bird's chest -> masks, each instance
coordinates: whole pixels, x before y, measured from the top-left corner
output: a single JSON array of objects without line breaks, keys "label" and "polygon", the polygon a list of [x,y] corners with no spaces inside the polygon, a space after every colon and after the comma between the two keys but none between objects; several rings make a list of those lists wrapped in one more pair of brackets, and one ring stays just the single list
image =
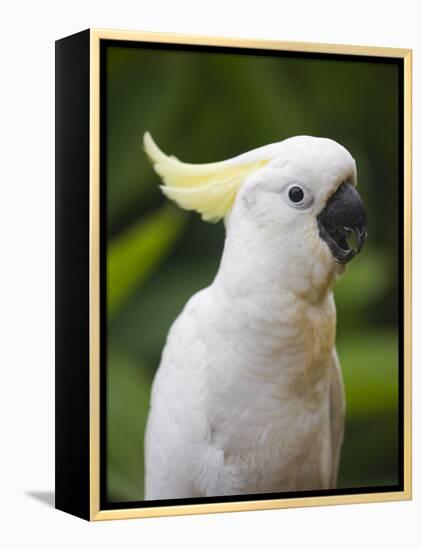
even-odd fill
[{"label": "bird's chest", "polygon": [[314,305],[298,303],[278,303],[273,299],[263,300],[253,307],[244,308],[241,316],[225,316],[213,341],[208,341],[207,350],[210,365],[208,387],[213,389],[220,400],[258,408],[265,407],[265,403],[274,403],[277,408],[293,399],[307,396],[305,401],[308,405],[313,401],[312,397],[317,398],[327,378],[327,370],[331,362],[334,345],[336,318],[334,302],[331,297],[321,304]]},{"label": "bird's chest", "polygon": [[[306,393],[291,395],[283,388],[264,384],[255,387],[255,392],[248,386],[249,403],[234,398],[231,403],[222,399],[218,408],[211,417],[209,446],[212,456],[211,463],[217,464],[216,494],[244,494],[328,488],[330,479],[332,464],[331,442],[330,438],[328,386],[323,380],[317,387],[313,387],[310,395]],[[211,485],[215,482],[213,468],[207,481],[211,480]]]},{"label": "bird's chest", "polygon": [[301,484],[324,486],[329,476],[330,466],[329,415],[329,373],[335,333],[335,310],[331,307],[290,312],[290,321],[281,315],[275,315],[269,320],[267,315],[244,316],[236,346],[226,345],[226,360],[220,363],[217,372],[212,374],[207,387],[213,397],[209,403],[210,433],[212,447],[221,450],[225,465],[235,478],[235,472],[259,485],[256,490],[264,490],[274,484],[275,480],[280,484],[280,490],[300,489]]}]

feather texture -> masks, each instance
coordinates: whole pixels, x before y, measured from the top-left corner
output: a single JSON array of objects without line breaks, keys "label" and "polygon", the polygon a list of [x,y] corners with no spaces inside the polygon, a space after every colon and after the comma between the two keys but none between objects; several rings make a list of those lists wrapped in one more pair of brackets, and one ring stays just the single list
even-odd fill
[{"label": "feather texture", "polygon": [[193,210],[201,214],[203,221],[215,222],[226,216],[232,207],[237,193],[244,181],[255,171],[266,165],[269,159],[261,159],[249,162],[236,158],[214,163],[192,164],[179,161],[176,157],[163,154],[150,135],[148,131],[144,135],[144,148],[156,172],[162,179],[164,183],[160,188],[167,197],[173,200],[181,207],[187,210]]}]

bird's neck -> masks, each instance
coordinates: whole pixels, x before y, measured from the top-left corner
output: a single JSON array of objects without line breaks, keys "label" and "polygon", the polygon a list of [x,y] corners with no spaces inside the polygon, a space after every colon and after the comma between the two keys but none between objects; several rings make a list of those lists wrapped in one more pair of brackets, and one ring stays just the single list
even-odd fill
[{"label": "bird's neck", "polygon": [[237,296],[241,295],[259,298],[260,296],[268,298],[275,297],[279,300],[284,297],[288,301],[297,299],[308,302],[313,305],[323,302],[332,294],[332,290],[337,274],[335,265],[317,254],[311,255],[301,254],[291,246],[288,235],[278,237],[277,241],[269,239],[264,242],[255,238],[253,234],[245,234],[240,231],[231,228],[227,234],[220,266],[214,284],[224,290],[228,295]]},{"label": "bird's neck", "polygon": [[231,368],[220,373],[219,380],[231,379],[235,370],[238,374],[237,381],[246,373],[253,378],[265,379],[270,391],[274,384],[279,388],[286,388],[286,400],[291,394],[291,388],[296,388],[301,395],[314,395],[312,388],[326,387],[327,373],[331,360],[335,337],[336,315],[332,286],[335,274],[306,262],[300,265],[294,263],[293,259],[283,257],[279,250],[259,247],[251,240],[242,244],[229,234],[227,238],[219,271],[211,287],[212,305],[220,331],[237,341],[236,358],[231,359]]}]

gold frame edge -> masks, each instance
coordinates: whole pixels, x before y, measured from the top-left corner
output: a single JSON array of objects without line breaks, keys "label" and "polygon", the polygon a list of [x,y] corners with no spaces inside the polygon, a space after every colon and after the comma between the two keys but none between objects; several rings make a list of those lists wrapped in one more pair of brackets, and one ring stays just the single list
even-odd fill
[{"label": "gold frame edge", "polygon": [[100,511],[100,313],[99,309],[100,303],[100,170],[99,162],[100,142],[100,88],[99,37],[95,31],[90,30],[90,113],[89,160],[90,188],[89,192],[90,200],[89,210],[90,214],[89,227],[90,232],[89,239],[90,256],[89,275],[89,305],[90,355],[89,374],[90,386],[89,390],[90,410],[90,476],[89,499],[90,521],[94,520]]}]

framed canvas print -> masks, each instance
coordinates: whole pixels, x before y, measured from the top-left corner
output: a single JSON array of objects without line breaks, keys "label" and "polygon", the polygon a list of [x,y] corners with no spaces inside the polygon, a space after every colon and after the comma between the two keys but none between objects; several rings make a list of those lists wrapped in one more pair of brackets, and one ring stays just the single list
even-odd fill
[{"label": "framed canvas print", "polygon": [[56,42],[56,508],[89,520],[203,513],[410,499],[411,490],[411,51],[402,49],[230,39],[102,30],[87,30]]}]

